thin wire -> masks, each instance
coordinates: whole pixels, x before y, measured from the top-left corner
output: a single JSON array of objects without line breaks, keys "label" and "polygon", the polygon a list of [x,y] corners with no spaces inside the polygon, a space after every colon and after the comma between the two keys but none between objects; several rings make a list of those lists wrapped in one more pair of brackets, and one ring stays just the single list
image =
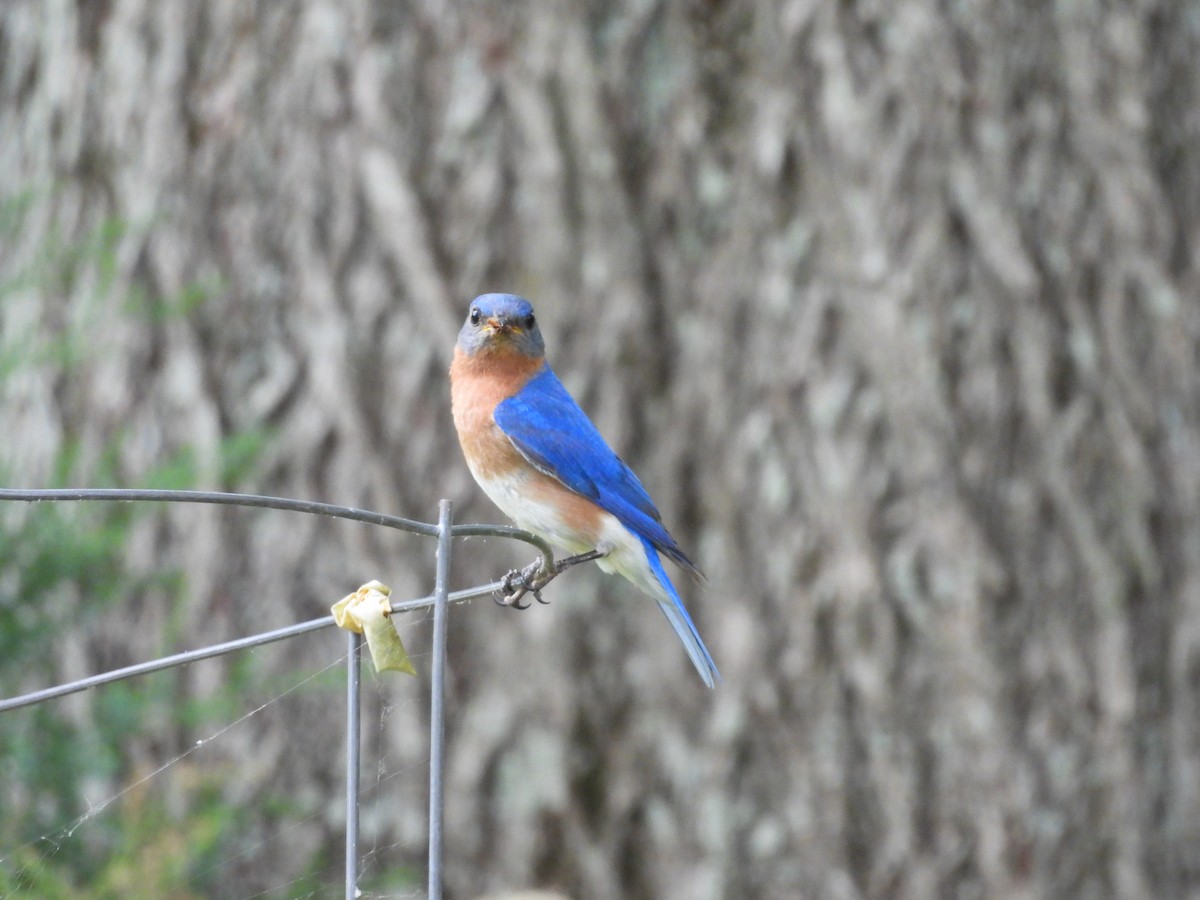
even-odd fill
[{"label": "thin wire", "polygon": [[238,639],[129,666],[4,700],[0,700],[0,712],[18,708],[84,690],[93,687],[164,669],[187,664],[200,660],[285,639],[308,632],[315,631],[335,624],[331,615],[288,626],[245,638]]},{"label": "thin wire", "polygon": [[[503,580],[448,593],[448,575],[453,537],[492,536],[519,540],[538,548],[543,558],[540,570],[554,577],[566,568],[591,557],[573,557],[556,565],[549,544],[538,536],[512,527],[485,525],[452,525],[452,504],[448,499],[440,502],[438,526],[345,506],[267,496],[216,492],[128,489],[59,489],[29,490],[0,488],[0,501],[127,501],[199,503],[269,508],[348,519],[439,538],[434,595],[390,604],[393,613],[434,606],[430,739],[429,899],[441,900],[444,790],[445,682],[448,604],[501,592],[512,593],[514,571]],[[104,684],[282,640],[335,625],[331,615],[267,632],[145,662],[0,701],[0,712],[27,706]],[[361,750],[361,726],[360,635],[349,633],[347,666],[346,897],[357,897]]]},{"label": "thin wire", "polygon": [[445,682],[448,606],[447,586],[452,543],[451,536],[452,502],[443,498],[439,507],[439,535],[436,569],[434,614],[431,652],[432,656],[430,723],[430,758],[428,878],[428,900],[442,900],[443,815],[444,799]]},{"label": "thin wire", "polygon": [[[44,835],[14,849],[13,853],[43,841],[49,842],[55,850],[59,849],[59,839],[71,837],[78,827],[101,813],[113,803],[145,784],[175,764],[201,749],[247,720],[311,682],[339,663],[335,662],[312,673],[231,722],[222,726],[210,735],[197,741],[189,748],[149,773],[144,775],[101,802],[90,806],[86,812],[79,816],[68,825],[59,829],[52,835]],[[257,845],[243,846],[238,856],[243,856],[266,841]],[[7,859],[0,856],[0,865]]]},{"label": "thin wire", "polygon": [[[0,500],[32,502],[54,501],[123,501],[197,503],[269,508],[359,521],[428,536],[440,536],[439,527],[431,524],[361,509],[317,502],[250,494],[218,492],[138,489],[22,489],[0,488]],[[146,662],[0,701],[0,712],[33,704],[108,683],[280,640],[335,624],[331,616],[260,634]],[[553,551],[544,539],[525,531],[505,526],[468,524],[452,527],[451,534],[456,537],[492,536],[515,539],[532,545],[541,552],[547,570],[554,566]],[[452,602],[483,596],[505,588],[502,582],[452,593],[448,599]],[[392,604],[393,612],[433,606],[434,597]]]},{"label": "thin wire", "polygon": [[[0,712],[31,705],[101,685],[209,658],[282,640],[335,625],[332,615],[287,626],[259,634],[172,655],[91,676],[0,701]],[[502,589],[504,582],[497,581],[453,592],[448,597],[448,602],[455,603],[490,595]],[[404,612],[434,606],[435,596],[431,596],[392,603],[392,612]]]},{"label": "thin wire", "polygon": [[[137,489],[0,489],[0,501],[137,501],[216,504],[278,509],[364,522],[432,537],[439,536],[438,526],[432,524],[362,509],[318,502],[260,495],[220,492]],[[534,546],[542,553],[548,565],[553,565],[553,550],[545,540],[529,532],[506,526],[467,524],[453,527],[453,537],[491,536],[515,539]]]},{"label": "thin wire", "polygon": [[348,631],[347,686],[347,720],[346,815],[347,820],[345,844],[345,900],[353,900],[357,895],[358,867],[360,763],[361,758],[360,695],[360,651],[362,638],[360,634]]}]

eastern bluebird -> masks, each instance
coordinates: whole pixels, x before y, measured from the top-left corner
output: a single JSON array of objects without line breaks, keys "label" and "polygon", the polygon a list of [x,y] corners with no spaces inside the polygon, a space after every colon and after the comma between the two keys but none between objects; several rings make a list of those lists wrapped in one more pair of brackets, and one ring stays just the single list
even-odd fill
[{"label": "eastern bluebird", "polygon": [[709,689],[721,676],[659,558],[660,552],[685,569],[700,574],[662,524],[658,510],[635,474],[618,458],[548,366],[544,356],[544,342],[529,301],[510,294],[484,294],[474,300],[459,335],[450,372],[453,417],[464,455],[474,478],[496,505],[520,526],[575,554],[596,550],[604,554],[597,562],[603,570],[620,574],[657,601]]}]

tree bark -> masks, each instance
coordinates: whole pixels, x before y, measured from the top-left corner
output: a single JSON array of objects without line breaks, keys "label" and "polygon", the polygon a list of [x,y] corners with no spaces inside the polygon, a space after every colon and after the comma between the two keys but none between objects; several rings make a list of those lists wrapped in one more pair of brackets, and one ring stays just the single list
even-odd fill
[{"label": "tree bark", "polygon": [[[13,484],[45,484],[62,447],[79,447],[81,482],[103,475],[131,484],[182,448],[193,448],[202,484],[317,499],[433,519],[439,496],[456,500],[458,520],[501,520],[470,479],[453,439],[445,372],[468,299],[486,290],[515,290],[535,302],[556,371],[654,495],[674,533],[709,575],[707,587],[680,585],[726,681],[707,694],[660,617],[623,582],[581,569],[554,583],[551,607],[516,615],[482,602],[452,613],[446,880],[451,897],[538,886],[578,897],[1161,897],[1200,891],[1200,278],[1200,32],[1189,4],[670,3],[485,5],[12,0],[0,7],[0,173],[20,225],[0,249],[5,345],[79,345],[70,362],[39,356],[3,382],[5,465]],[[433,547],[361,527],[226,510],[181,508],[136,523],[132,566],[178,565],[188,577],[181,626],[190,647],[310,617],[372,576],[413,597],[432,585]],[[341,832],[335,804],[342,711],[318,691],[223,734],[219,745],[242,766],[226,788],[244,806],[272,791],[313,799],[290,841],[267,840],[228,869],[229,897],[281,884]],[[424,686],[379,679],[365,747],[386,774],[363,800],[372,866],[422,865]],[[168,599],[151,589],[132,599],[137,633],[104,618],[88,622],[80,670],[161,653]],[[529,554],[499,541],[467,541],[457,549],[455,586],[488,581]],[[341,651],[328,635],[258,657],[267,671],[316,671]],[[222,473],[223,441],[259,429],[270,437],[250,473]],[[185,673],[181,691],[200,697],[229,676],[230,661]],[[51,252],[109,236],[111,269]]]}]

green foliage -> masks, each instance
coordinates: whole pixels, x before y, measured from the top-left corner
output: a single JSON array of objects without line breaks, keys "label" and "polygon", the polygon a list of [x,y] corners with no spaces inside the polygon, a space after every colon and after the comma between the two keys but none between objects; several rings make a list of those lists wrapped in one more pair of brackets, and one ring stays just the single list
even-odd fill
[{"label": "green foliage", "polygon": [[364,896],[419,896],[422,890],[426,874],[423,870],[409,866],[393,866],[378,873],[365,876],[360,880]]},{"label": "green foliage", "polygon": [[[217,778],[192,771],[184,760],[170,767],[171,784],[189,783],[182,804],[176,796],[170,813],[160,792],[136,788],[104,814],[103,824],[85,828],[77,837],[69,835],[99,784],[112,793],[140,777],[124,754],[130,735],[149,736],[168,722],[171,729],[212,729],[244,711],[244,687],[254,677],[249,657],[233,667],[224,689],[202,701],[179,702],[176,674],[167,672],[106,686],[91,694],[87,715],[70,714],[61,700],[6,714],[0,734],[0,771],[4,772],[6,803],[0,822],[0,897],[120,897],[181,896],[177,885],[193,883],[192,871],[218,876],[212,856],[229,850],[241,812],[224,801]],[[127,504],[70,507],[38,503],[11,519],[0,545],[0,697],[63,678],[46,635],[62,635],[66,623],[80,628],[138,594],[182,598],[185,584],[176,571],[136,575],[127,569],[122,556],[132,527],[139,517],[156,514],[152,507]],[[191,488],[194,472],[183,453],[146,477],[147,482],[175,488]],[[248,465],[247,448],[260,445],[259,440],[244,440],[234,455],[238,468]],[[72,452],[65,451],[59,467],[61,476],[70,476]]]},{"label": "green foliage", "polygon": [[137,283],[128,285],[122,297],[113,297],[119,273],[118,250],[133,228],[129,222],[112,216],[76,239],[67,239],[53,226],[18,264],[4,260],[3,242],[16,244],[31,209],[44,197],[31,189],[0,200],[0,299],[30,291],[43,297],[72,298],[69,315],[48,332],[44,322],[19,331],[7,330],[0,345],[0,380],[25,366],[52,366],[68,371],[109,351],[94,342],[102,321],[118,314],[138,324],[160,324],[189,315],[224,288],[218,279],[207,279],[186,284],[174,294],[153,294]]},{"label": "green foliage", "polygon": [[[179,758],[164,775],[150,778],[128,754],[131,736],[160,740],[167,749],[188,729],[212,731],[244,711],[245,687],[254,676],[251,658],[235,661],[223,689],[202,701],[180,702],[178,673],[167,672],[97,688],[82,702],[56,701],[5,714],[0,733],[0,897],[75,898],[189,897],[209,895],[248,813],[226,801],[220,779]],[[176,569],[134,573],[125,562],[125,550],[134,528],[163,510],[150,504],[38,504],[0,507],[0,697],[64,680],[63,654],[117,604],[151,600],[183,610],[186,582]],[[50,233],[21,266],[0,268],[0,300],[24,292],[73,298],[69,318],[52,329],[43,324],[0,337],[0,395],[11,376],[39,370],[59,378],[86,377],[86,366],[109,349],[94,343],[92,326],[101,315],[125,315],[136,323],[156,323],[187,314],[212,294],[213,285],[192,285],[172,297],[151,297],[133,290],[124,299],[113,296],[119,273],[116,253],[130,226],[114,218],[74,242]],[[50,486],[118,486],[129,482],[121,467],[127,435],[118,430],[98,449],[68,436],[53,462]],[[263,430],[250,430],[227,437],[219,447],[217,472],[203,471],[230,486],[250,475],[269,437]],[[194,488],[203,475],[194,449],[186,446],[136,478],[137,486],[171,489]],[[0,201],[0,241],[16,240],[30,209],[40,198],[32,191]],[[98,796],[115,801],[91,817],[89,804]],[[13,480],[0,461],[0,484]]]},{"label": "green foliage", "polygon": [[[174,768],[177,782],[183,782],[182,815],[172,811],[157,792],[139,787],[124,797],[109,815],[105,830],[89,834],[90,841],[55,834],[20,845],[0,864],[0,896],[39,898],[148,898],[169,896],[176,898],[211,896],[211,884],[243,823],[245,813],[225,802],[217,778],[180,762]],[[91,852],[89,859],[79,852],[85,845]]]}]

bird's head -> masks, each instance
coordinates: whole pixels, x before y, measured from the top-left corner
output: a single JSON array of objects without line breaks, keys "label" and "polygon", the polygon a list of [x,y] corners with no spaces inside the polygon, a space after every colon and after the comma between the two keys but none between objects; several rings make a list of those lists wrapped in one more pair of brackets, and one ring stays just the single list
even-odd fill
[{"label": "bird's head", "polygon": [[512,294],[492,293],[478,296],[470,305],[466,320],[458,336],[458,347],[469,356],[480,353],[513,352],[533,359],[544,356],[544,341],[537,324],[532,305],[525,299]]}]

